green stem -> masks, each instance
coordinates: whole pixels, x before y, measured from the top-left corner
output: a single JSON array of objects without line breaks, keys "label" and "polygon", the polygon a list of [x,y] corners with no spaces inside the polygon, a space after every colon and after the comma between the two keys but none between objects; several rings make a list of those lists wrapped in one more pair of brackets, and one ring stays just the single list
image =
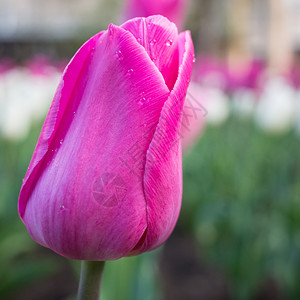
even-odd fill
[{"label": "green stem", "polygon": [[77,300],[99,300],[100,298],[100,290],[102,278],[104,267],[105,262],[103,261],[82,261],[81,265],[81,269],[79,287],[77,298]]}]

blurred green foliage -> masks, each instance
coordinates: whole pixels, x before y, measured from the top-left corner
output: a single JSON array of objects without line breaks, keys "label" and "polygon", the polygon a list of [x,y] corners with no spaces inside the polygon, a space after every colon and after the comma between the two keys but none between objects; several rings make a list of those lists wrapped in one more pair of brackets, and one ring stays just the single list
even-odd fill
[{"label": "blurred green foliage", "polygon": [[7,299],[16,289],[20,289],[42,277],[48,276],[56,271],[56,265],[52,263],[51,259],[45,259],[39,262],[33,255],[37,246],[30,238],[17,213],[17,202],[19,190],[37,139],[39,132],[39,128],[34,128],[27,140],[20,142],[16,142],[0,139],[0,233],[0,299]]},{"label": "blurred green foliage", "polygon": [[[180,220],[183,229],[193,234],[199,245],[199,253],[211,264],[215,265],[226,276],[234,300],[251,299],[258,287],[264,279],[271,277],[275,279],[290,299],[300,299],[300,288],[297,282],[300,275],[300,200],[300,160],[298,152],[299,138],[293,132],[280,136],[267,135],[257,129],[251,121],[242,121],[232,118],[219,128],[208,128],[197,144],[184,158],[184,184],[183,205]],[[34,286],[36,281],[56,274],[60,264],[54,256],[37,256],[40,247],[32,241],[17,214],[17,200],[20,187],[39,134],[39,126],[33,128],[28,138],[22,142],[10,142],[0,138],[0,299],[11,299],[15,292],[29,286]],[[108,262],[105,269],[102,296],[103,300],[159,299],[158,268],[159,250],[136,257],[125,258],[115,262]],[[78,262],[70,262],[76,280],[78,276]],[[73,299],[75,290],[69,299]]]},{"label": "blurred green foliage", "polygon": [[207,259],[215,264],[227,276],[234,299],[251,299],[262,280],[274,277],[290,299],[300,299],[300,288],[298,281],[300,274],[300,173],[299,138],[293,132],[280,136],[270,136],[257,129],[251,121],[242,121],[232,118],[221,128],[208,128],[196,146],[184,159],[184,185],[183,206],[180,220],[188,231],[192,231]]},{"label": "blurred green foliage", "polygon": [[119,300],[156,300],[160,299],[159,286],[157,277],[158,271],[158,265],[159,249],[154,251],[133,257],[125,258],[116,261],[106,262],[105,270],[103,279],[101,299],[106,300],[114,299]]}]

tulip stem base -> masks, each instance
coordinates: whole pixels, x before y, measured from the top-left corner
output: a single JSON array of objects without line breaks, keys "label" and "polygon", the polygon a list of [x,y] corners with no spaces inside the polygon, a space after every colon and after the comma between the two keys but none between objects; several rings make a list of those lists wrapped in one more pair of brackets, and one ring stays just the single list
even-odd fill
[{"label": "tulip stem base", "polygon": [[81,269],[79,287],[77,298],[77,300],[99,300],[100,298],[100,290],[102,278],[104,267],[105,262],[103,261],[82,261],[81,265]]}]

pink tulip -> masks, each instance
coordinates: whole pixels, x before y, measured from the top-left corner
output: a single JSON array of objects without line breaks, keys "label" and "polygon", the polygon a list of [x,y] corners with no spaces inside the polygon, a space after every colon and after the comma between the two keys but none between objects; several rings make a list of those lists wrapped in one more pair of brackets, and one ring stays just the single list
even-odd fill
[{"label": "pink tulip", "polygon": [[165,18],[160,16],[152,16],[147,18],[138,18],[131,20],[120,26],[110,25],[107,31],[103,31],[88,40],[78,51],[66,67],[46,119],[21,189],[19,200],[19,213],[30,234],[35,241],[68,258],[90,260],[113,260],[128,255],[134,255],[157,248],[166,240],[174,228],[180,210],[182,189],[181,152],[181,144],[178,137],[180,118],[193,64],[193,47],[189,31],[178,34],[176,26]]},{"label": "pink tulip", "polygon": [[159,14],[165,16],[171,21],[175,23],[179,29],[183,28],[185,16],[187,11],[190,0],[151,0],[153,1],[145,0],[126,0],[125,13],[126,18],[141,17],[147,17],[155,14]]}]

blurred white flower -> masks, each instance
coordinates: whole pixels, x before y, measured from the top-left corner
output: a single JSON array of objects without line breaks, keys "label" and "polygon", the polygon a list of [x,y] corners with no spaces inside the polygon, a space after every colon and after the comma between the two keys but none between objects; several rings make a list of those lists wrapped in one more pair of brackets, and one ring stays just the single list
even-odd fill
[{"label": "blurred white flower", "polygon": [[223,124],[228,118],[230,113],[229,107],[229,103],[228,99],[226,95],[222,90],[215,88],[205,88],[205,91],[207,100],[205,103],[205,107],[207,111],[206,120],[207,118],[207,123],[212,125],[215,126],[219,126]]},{"label": "blurred white flower", "polygon": [[250,118],[253,114],[255,108],[257,95],[256,97],[254,90],[248,89],[240,89],[236,91],[235,92],[232,99],[232,107],[233,111],[239,118],[243,119]]},{"label": "blurred white flower", "polygon": [[47,75],[40,75],[30,72],[27,68],[15,67],[15,68],[1,75],[0,88],[0,132],[6,139],[17,140],[24,139],[28,134],[32,124],[44,118],[50,105],[52,99],[54,95],[56,87],[59,81],[60,74],[54,69]]},{"label": "blurred white flower", "polygon": [[296,94],[296,104],[295,115],[296,113],[295,122],[295,128],[296,132],[300,137],[300,91],[298,90]]},{"label": "blurred white flower", "polygon": [[5,77],[2,73],[0,76],[0,132],[1,134],[1,130],[3,123],[4,125],[4,119],[6,106],[7,100],[7,89],[5,81]]},{"label": "blurred white flower", "polygon": [[30,116],[28,111],[26,107],[19,101],[15,99],[10,99],[10,103],[6,106],[4,117],[2,121],[2,134],[7,138],[13,140],[19,140],[27,137],[30,127]]},{"label": "blurred white flower", "polygon": [[295,96],[295,92],[293,89],[283,78],[278,77],[272,79],[266,83],[264,90],[259,100],[258,104],[256,108],[255,116],[255,120],[258,126],[267,132],[272,133],[279,134],[284,133],[290,130],[294,124],[295,116],[296,101]]},{"label": "blurred white flower", "polygon": [[30,99],[27,100],[30,102],[30,109],[31,117],[33,122],[43,120],[49,108],[57,86],[59,82],[60,76],[55,72],[48,76],[44,76],[34,75],[30,76],[28,82],[28,87],[32,94]]}]

